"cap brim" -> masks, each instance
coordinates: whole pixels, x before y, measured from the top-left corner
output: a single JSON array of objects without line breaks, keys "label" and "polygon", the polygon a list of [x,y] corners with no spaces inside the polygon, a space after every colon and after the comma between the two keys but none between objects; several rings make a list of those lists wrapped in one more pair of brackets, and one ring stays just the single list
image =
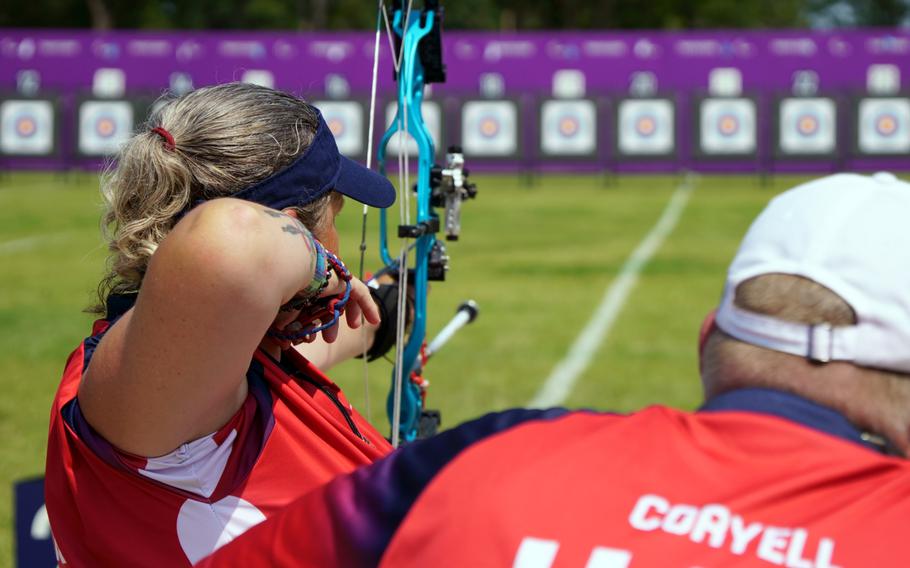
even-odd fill
[{"label": "cap brim", "polygon": [[391,182],[384,176],[346,157],[341,156],[340,170],[334,190],[369,206],[380,208],[387,208],[395,202],[396,192]]}]

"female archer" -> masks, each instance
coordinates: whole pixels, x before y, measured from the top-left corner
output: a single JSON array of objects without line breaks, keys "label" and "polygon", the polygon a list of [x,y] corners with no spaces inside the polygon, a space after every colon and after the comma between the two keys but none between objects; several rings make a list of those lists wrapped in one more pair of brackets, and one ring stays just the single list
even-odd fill
[{"label": "female archer", "polygon": [[375,207],[388,207],[396,198],[387,179],[341,156],[320,113],[300,99],[271,89],[235,83],[196,90],[166,103],[150,119],[151,128],[131,138],[104,184],[110,244],[109,272],[99,287],[101,319],[68,361],[52,410],[47,462],[46,500],[60,563],[75,566],[189,566],[317,485],[387,454],[391,447],[350,405],[335,384],[291,347],[320,330],[326,343],[336,340],[340,322],[355,330],[363,317],[371,331],[379,324],[379,313],[365,285],[348,273],[333,254],[339,243],[334,221],[346,196]]}]

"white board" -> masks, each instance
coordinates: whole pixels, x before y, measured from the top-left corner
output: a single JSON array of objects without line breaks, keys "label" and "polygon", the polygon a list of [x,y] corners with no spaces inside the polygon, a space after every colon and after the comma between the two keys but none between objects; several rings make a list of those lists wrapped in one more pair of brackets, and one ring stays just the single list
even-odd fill
[{"label": "white board", "polygon": [[511,100],[492,100],[488,101],[469,101],[464,104],[462,110],[462,130],[461,137],[463,149],[466,155],[478,157],[507,157],[517,155],[519,146],[518,133],[518,111],[517,104]]},{"label": "white board", "polygon": [[597,153],[597,109],[594,101],[582,99],[583,100],[546,100],[541,105],[540,143],[542,154],[549,156],[569,157],[592,156]]},{"label": "white board", "polygon": [[747,98],[706,98],[701,101],[700,110],[700,148],[702,153],[708,156],[744,156],[754,154],[757,149],[757,115],[755,102]]},{"label": "white board", "polygon": [[14,100],[0,101],[0,152],[7,155],[24,156],[48,156],[54,152],[56,135],[54,106],[50,100]]},{"label": "white board", "polygon": [[619,154],[629,156],[656,156],[673,154],[676,150],[675,121],[675,106],[670,99],[630,99],[621,101],[618,106],[617,117],[617,149]]}]

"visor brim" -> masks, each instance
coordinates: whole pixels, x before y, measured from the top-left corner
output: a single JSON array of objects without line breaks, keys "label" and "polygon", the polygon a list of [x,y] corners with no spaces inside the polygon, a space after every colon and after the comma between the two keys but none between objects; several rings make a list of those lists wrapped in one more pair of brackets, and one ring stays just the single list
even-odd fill
[{"label": "visor brim", "polygon": [[384,176],[346,157],[341,156],[340,169],[334,190],[357,201],[376,208],[387,208],[395,202],[396,192],[391,182]]}]

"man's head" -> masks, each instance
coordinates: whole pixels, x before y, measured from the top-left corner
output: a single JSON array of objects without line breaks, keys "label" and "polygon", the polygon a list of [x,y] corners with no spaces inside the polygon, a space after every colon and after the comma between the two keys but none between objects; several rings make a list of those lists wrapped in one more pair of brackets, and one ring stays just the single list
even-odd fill
[{"label": "man's head", "polygon": [[761,386],[788,390],[836,408],[861,427],[881,433],[904,450],[910,449],[910,256],[910,186],[888,174],[865,176],[841,174],[804,184],[776,197],[753,223],[729,269],[725,291],[716,316],[716,328],[704,346],[702,365],[707,397],[735,388]]}]

